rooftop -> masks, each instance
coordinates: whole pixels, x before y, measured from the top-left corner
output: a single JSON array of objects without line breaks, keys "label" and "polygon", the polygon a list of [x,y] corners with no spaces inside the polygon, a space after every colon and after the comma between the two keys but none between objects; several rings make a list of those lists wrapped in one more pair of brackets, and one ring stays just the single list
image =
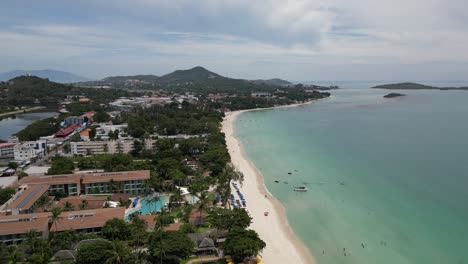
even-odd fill
[{"label": "rooftop", "polygon": [[24,214],[16,215],[2,216],[0,220],[0,235],[24,234],[34,229],[39,232],[43,232],[47,230],[48,226],[48,221],[49,221],[48,217],[51,213],[36,213],[32,214]]},{"label": "rooftop", "polygon": [[[125,209],[126,208],[118,207],[116,208],[108,208],[88,210],[77,211],[63,212],[61,215],[62,219],[57,222],[57,231],[62,231],[72,229],[77,230],[81,229],[90,228],[102,227],[109,219],[117,218],[124,219]],[[51,229],[55,230],[55,224]]]},{"label": "rooftop", "polygon": [[14,200],[12,204],[10,204],[8,208],[11,209],[23,209],[27,210],[31,208],[38,199],[45,193],[46,193],[49,187],[48,185],[35,185],[28,187],[21,195]]},{"label": "rooftop", "polygon": [[47,184],[67,184],[74,183],[78,184],[80,183],[81,175],[79,174],[65,174],[63,175],[51,175],[37,176],[33,176],[23,177],[23,178],[19,180],[19,184],[22,185],[26,185]]},{"label": "rooftop", "polygon": [[64,209],[65,205],[66,201],[67,202],[73,205],[74,210],[79,210],[80,207],[79,207],[84,199],[87,203],[87,208],[85,209],[93,209],[102,208],[103,204],[107,201],[107,197],[103,196],[70,196],[62,199],[54,206]]},{"label": "rooftop", "polygon": [[143,180],[151,178],[150,177],[150,171],[148,170],[141,170],[139,171],[114,172],[113,172],[86,174],[85,173],[82,177],[82,183],[84,184],[91,183],[95,183],[113,180],[116,181],[139,180]]},{"label": "rooftop", "polygon": [[150,179],[150,170],[141,170],[139,171],[134,171],[112,172],[97,173],[75,174],[53,175],[35,176],[31,176],[25,177],[19,180],[19,185],[54,184],[68,184],[73,183],[80,184],[81,180],[83,184],[92,183],[107,182],[111,180],[117,181],[138,180]]},{"label": "rooftop", "polygon": [[0,143],[0,148],[7,147],[11,147],[15,146],[15,143],[3,142],[5,143]]}]

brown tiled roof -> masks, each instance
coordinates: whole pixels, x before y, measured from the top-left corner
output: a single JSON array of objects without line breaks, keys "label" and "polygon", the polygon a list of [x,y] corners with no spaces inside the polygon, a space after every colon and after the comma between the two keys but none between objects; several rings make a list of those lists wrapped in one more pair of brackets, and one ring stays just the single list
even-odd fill
[{"label": "brown tiled roof", "polygon": [[155,226],[155,215],[138,215],[138,219],[139,218],[143,220],[147,223],[148,229],[153,230]]},{"label": "brown tiled roof", "polygon": [[[76,230],[80,229],[102,227],[109,219],[117,218],[124,219],[125,208],[118,207],[116,208],[108,208],[78,211],[64,212],[61,215],[62,219],[57,222],[57,230],[62,231],[72,229]],[[55,225],[51,226],[51,230],[55,231]]]},{"label": "brown tiled roof", "polygon": [[7,207],[10,209],[16,209],[14,208],[23,209],[30,209],[37,200],[48,190],[49,186],[50,185],[34,185],[30,186],[13,201],[14,202]]},{"label": "brown tiled roof", "polygon": [[[148,229],[153,230],[155,227],[155,222],[156,224],[155,218],[158,216],[152,215],[138,215],[138,219],[139,218],[143,220],[147,223]],[[180,229],[181,223],[173,223],[169,225],[164,227],[164,231],[177,231]]]},{"label": "brown tiled roof", "polygon": [[[77,211],[63,212],[60,216],[63,218],[57,221],[57,231],[63,231],[71,229],[78,230],[80,229],[102,227],[109,220],[115,218],[124,219],[125,208],[119,208],[114,208],[98,209]],[[48,229],[49,216],[52,214],[49,212],[45,213],[38,213],[2,216],[0,219],[0,235],[20,234],[24,234],[33,229],[42,232]],[[51,226],[51,230],[55,232],[55,224]],[[31,221],[19,221],[20,218],[24,220],[28,219]]]},{"label": "brown tiled roof", "polygon": [[112,179],[115,181],[139,180],[141,180],[150,179],[150,171],[148,170],[141,170],[139,171],[116,172],[99,173],[87,174],[83,174],[82,179],[82,183],[85,184],[90,183],[107,182],[111,180]]},{"label": "brown tiled roof", "polygon": [[72,204],[74,208],[74,210],[79,210],[79,205],[83,202],[81,201],[86,200],[88,202],[87,209],[93,209],[102,208],[103,204],[107,201],[107,197],[103,196],[70,196],[60,200],[54,207],[59,207],[62,209],[64,209],[66,201]]},{"label": "brown tiled roof", "polygon": [[119,199],[121,199],[125,201],[129,199],[131,196],[131,194],[125,193],[113,193],[111,197],[111,200],[114,201],[119,201]]},{"label": "brown tiled roof", "polygon": [[81,179],[83,184],[90,183],[107,182],[112,179],[116,181],[139,180],[150,179],[150,170],[141,170],[139,171],[110,172],[100,173],[76,174],[53,175],[37,176],[32,176],[24,177],[17,183],[20,185],[48,184],[64,184],[75,183],[79,184]]},{"label": "brown tiled roof", "polygon": [[48,228],[48,221],[49,221],[48,217],[51,213],[35,213],[33,214],[26,214],[3,216],[0,219],[0,235],[4,235],[23,234],[27,233],[31,230],[35,230],[39,232],[45,232]]},{"label": "brown tiled roof", "polygon": [[[198,209],[194,208],[191,212],[189,218],[189,222],[193,222],[199,219],[200,217],[200,211]],[[202,211],[201,214],[202,219],[208,216],[208,213],[206,211]]]},{"label": "brown tiled roof", "polygon": [[53,184],[67,184],[74,183],[79,184],[80,182],[81,175],[79,174],[67,174],[63,175],[52,175],[36,176],[32,176],[24,177],[20,180],[18,181],[19,185],[25,185],[46,184],[50,185]]},{"label": "brown tiled roof", "polygon": [[180,229],[181,223],[173,223],[169,225],[165,227],[164,226],[164,231],[178,231]]}]

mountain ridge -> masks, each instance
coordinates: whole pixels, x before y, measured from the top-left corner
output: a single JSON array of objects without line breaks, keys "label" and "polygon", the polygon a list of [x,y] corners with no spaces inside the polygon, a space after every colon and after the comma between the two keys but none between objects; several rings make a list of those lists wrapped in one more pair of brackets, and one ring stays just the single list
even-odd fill
[{"label": "mountain ridge", "polygon": [[72,73],[63,71],[59,71],[50,69],[45,69],[41,70],[13,70],[8,72],[4,72],[0,73],[0,81],[7,81],[16,77],[24,75],[31,75],[39,77],[48,79],[54,82],[63,83],[71,83],[87,81],[91,80],[91,79]]}]

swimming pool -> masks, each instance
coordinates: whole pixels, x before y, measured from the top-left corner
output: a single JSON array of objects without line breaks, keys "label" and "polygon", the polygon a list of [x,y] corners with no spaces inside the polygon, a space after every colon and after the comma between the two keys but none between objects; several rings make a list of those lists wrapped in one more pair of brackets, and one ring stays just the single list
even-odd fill
[{"label": "swimming pool", "polygon": [[140,211],[142,215],[151,214],[149,213],[156,212],[160,212],[163,207],[164,207],[165,201],[164,196],[159,196],[159,201],[158,201],[155,203],[148,203],[145,201],[152,199],[152,197],[147,197],[141,200],[141,206]]}]

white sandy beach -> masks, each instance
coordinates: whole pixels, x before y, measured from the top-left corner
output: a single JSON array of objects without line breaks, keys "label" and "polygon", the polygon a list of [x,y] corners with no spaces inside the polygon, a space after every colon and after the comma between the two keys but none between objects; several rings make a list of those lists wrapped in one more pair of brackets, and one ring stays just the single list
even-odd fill
[{"label": "white sandy beach", "polygon": [[[254,220],[250,228],[254,229],[265,242],[267,246],[261,254],[265,263],[315,263],[313,257],[308,250],[303,244],[295,235],[288,223],[284,207],[269,193],[264,184],[262,176],[251,161],[246,158],[242,146],[235,137],[234,123],[238,115],[244,111],[235,111],[226,114],[225,119],[222,124],[222,130],[226,136],[227,145],[231,158],[233,164],[237,170],[241,171],[244,175],[243,185],[239,186],[247,201],[247,209]],[[265,211],[269,211],[269,216],[264,216]],[[232,186],[231,185],[232,193],[236,193]],[[299,106],[293,104],[285,107]],[[254,110],[245,110],[249,112]],[[254,109],[257,110],[265,110],[263,109]]]}]

